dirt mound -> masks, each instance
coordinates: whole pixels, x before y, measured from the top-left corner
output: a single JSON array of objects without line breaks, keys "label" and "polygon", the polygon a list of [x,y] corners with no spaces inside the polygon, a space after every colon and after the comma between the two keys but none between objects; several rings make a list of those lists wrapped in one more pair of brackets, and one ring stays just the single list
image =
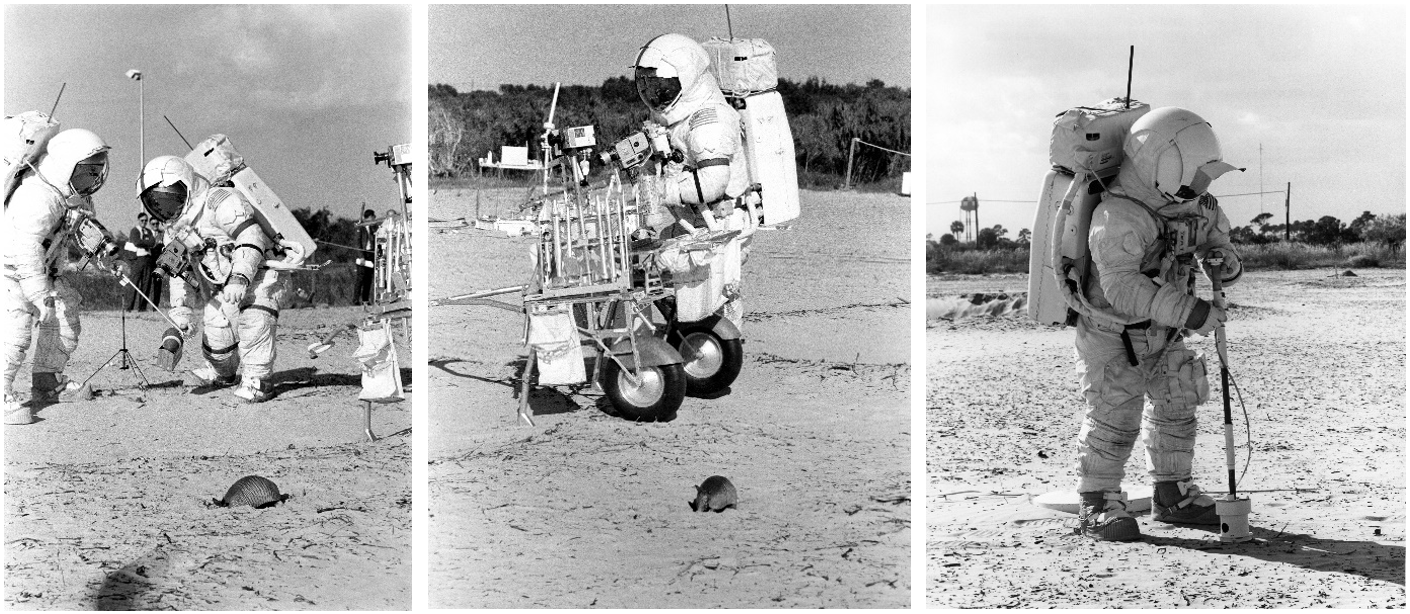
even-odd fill
[{"label": "dirt mound", "polygon": [[1027,301],[1027,293],[977,293],[953,297],[942,297],[926,298],[926,321],[947,320],[956,320],[974,317],[1014,317],[1026,315]]}]

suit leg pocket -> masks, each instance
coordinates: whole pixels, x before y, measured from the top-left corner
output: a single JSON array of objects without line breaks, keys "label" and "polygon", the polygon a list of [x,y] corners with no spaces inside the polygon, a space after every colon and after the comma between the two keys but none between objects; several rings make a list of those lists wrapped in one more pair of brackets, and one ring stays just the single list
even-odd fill
[{"label": "suit leg pocket", "polygon": [[1211,395],[1205,354],[1186,349],[1168,352],[1167,357],[1172,397],[1184,400],[1193,405],[1208,403]]}]

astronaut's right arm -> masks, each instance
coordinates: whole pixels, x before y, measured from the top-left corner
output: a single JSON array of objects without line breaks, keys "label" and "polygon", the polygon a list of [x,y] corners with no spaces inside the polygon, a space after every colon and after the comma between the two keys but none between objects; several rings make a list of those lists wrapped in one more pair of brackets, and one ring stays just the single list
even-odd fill
[{"label": "astronaut's right arm", "polygon": [[1107,300],[1117,312],[1149,320],[1168,327],[1183,328],[1197,304],[1197,299],[1187,294],[1176,284],[1161,284],[1141,270],[1146,248],[1157,240],[1158,230],[1148,214],[1135,208],[1102,204],[1094,211],[1089,239],[1093,262],[1098,271],[1102,290]]},{"label": "astronaut's right arm", "polygon": [[34,190],[28,185],[23,185],[16,192],[5,212],[10,228],[10,244],[6,249],[14,266],[14,276],[19,283],[26,300],[36,305],[42,304],[51,294],[52,286],[46,261],[45,241],[58,239],[51,233],[59,227],[63,213],[62,204],[48,202],[47,195],[33,194]]}]

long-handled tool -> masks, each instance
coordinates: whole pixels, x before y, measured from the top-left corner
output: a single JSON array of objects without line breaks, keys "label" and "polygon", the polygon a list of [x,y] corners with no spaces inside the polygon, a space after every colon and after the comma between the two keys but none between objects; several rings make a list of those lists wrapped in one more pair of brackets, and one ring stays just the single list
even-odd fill
[{"label": "long-handled tool", "polygon": [[[1248,517],[1251,511],[1251,502],[1248,497],[1237,494],[1236,466],[1231,405],[1231,377],[1228,365],[1225,325],[1221,322],[1215,330],[1216,347],[1220,360],[1220,371],[1224,413],[1223,432],[1224,436],[1227,476],[1229,487],[1227,495],[1215,499],[1216,511],[1220,518],[1220,540],[1224,542],[1244,542],[1252,539]],[[1222,286],[1220,270],[1223,264],[1223,254],[1209,256],[1205,261],[1212,269],[1213,304],[1223,310],[1227,310],[1228,304]]]}]

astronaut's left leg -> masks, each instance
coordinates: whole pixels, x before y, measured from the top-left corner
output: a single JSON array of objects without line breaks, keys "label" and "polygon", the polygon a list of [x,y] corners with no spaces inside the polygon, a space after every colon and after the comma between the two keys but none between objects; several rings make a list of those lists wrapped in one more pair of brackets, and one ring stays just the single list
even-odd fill
[{"label": "astronaut's left leg", "polygon": [[[1208,401],[1209,391],[1204,358],[1186,348],[1182,341],[1174,340],[1161,357],[1157,372],[1152,374],[1150,390],[1150,405],[1145,413],[1142,428],[1149,470],[1155,482],[1153,497],[1153,519],[1160,522],[1210,525],[1217,525],[1219,521],[1212,497],[1204,494],[1192,479],[1192,464],[1197,429],[1196,412],[1199,405]],[[1155,326],[1150,334],[1158,334]]]},{"label": "astronaut's left leg", "polygon": [[64,278],[60,277],[53,280],[54,302],[54,316],[38,323],[32,372],[32,392],[37,402],[53,402],[70,400],[65,394],[79,389],[79,384],[70,380],[63,374],[71,356],[78,346],[81,329],[79,314],[83,298]]},{"label": "astronaut's left leg", "polygon": [[265,389],[264,382],[272,373],[277,354],[276,347],[277,322],[285,284],[279,272],[266,270],[257,276],[240,310],[238,333],[240,342],[239,350],[243,367],[242,382],[235,392],[236,396],[250,402],[260,402],[267,400],[269,391]]}]

